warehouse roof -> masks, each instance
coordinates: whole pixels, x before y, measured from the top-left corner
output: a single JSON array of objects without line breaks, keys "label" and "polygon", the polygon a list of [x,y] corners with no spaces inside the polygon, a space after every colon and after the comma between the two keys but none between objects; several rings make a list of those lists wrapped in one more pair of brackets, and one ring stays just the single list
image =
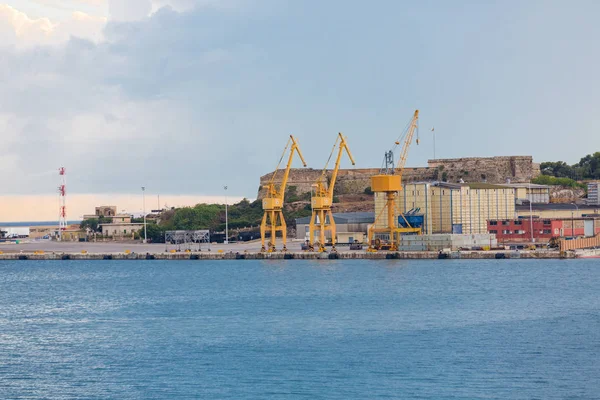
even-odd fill
[{"label": "warehouse roof", "polygon": [[516,188],[527,188],[546,189],[550,189],[550,186],[546,185],[535,184],[523,183],[512,183],[508,184],[503,184],[503,186],[511,187]]},{"label": "warehouse roof", "polygon": [[472,189],[500,189],[511,188],[506,185],[500,185],[481,182],[482,183],[466,183],[461,185],[466,186]]},{"label": "warehouse roof", "polygon": [[[577,207],[580,210],[600,210],[600,206],[578,204],[576,208],[576,206],[572,204],[566,203],[535,204],[535,203],[530,206],[533,211],[551,211],[555,210],[557,211],[570,210],[577,211]],[[530,207],[529,205],[516,205],[516,211],[529,211]]]},{"label": "warehouse roof", "polygon": [[[369,223],[374,223],[375,217],[374,212],[347,212],[345,213],[333,213],[333,217],[336,224],[346,224]],[[296,224],[310,224],[310,217],[305,217],[296,219]]]}]

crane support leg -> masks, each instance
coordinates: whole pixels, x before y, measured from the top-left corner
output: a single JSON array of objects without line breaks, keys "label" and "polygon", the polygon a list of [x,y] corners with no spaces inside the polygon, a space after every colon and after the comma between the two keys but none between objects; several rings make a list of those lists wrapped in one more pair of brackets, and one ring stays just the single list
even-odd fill
[{"label": "crane support leg", "polygon": [[287,251],[287,245],[286,247],[287,239],[287,225],[283,216],[282,210],[278,212],[278,213],[280,220],[280,229],[282,233],[282,251]]},{"label": "crane support leg", "polygon": [[267,214],[268,213],[264,213],[261,224],[260,228],[261,236],[261,252],[267,251],[266,250],[265,246],[266,234]]},{"label": "crane support leg", "polygon": [[315,225],[315,213],[313,212],[311,216],[311,218],[309,226],[309,249],[312,250],[314,249],[314,245]]},{"label": "crane support leg", "polygon": [[275,211],[270,211],[271,233],[271,237],[270,242],[269,251],[276,251],[276,241],[277,221]]},{"label": "crane support leg", "polygon": [[324,211],[325,210],[319,210],[320,226],[320,250],[324,252],[325,246],[325,226],[326,222],[325,219],[326,215]]},{"label": "crane support leg", "polygon": [[331,210],[327,210],[327,215],[329,219],[329,229],[331,233],[332,246],[332,250],[335,250],[336,236],[336,227],[334,219]]},{"label": "crane support leg", "polygon": [[397,248],[395,231],[397,226],[395,219],[395,200],[396,192],[388,192],[386,197],[388,198],[386,202],[388,217],[388,224],[389,234],[391,249],[395,251]]}]

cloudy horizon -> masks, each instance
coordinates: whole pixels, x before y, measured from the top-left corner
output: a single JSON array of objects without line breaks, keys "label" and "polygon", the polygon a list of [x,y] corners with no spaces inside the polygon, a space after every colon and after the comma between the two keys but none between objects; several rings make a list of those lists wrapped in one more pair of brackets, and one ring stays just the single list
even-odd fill
[{"label": "cloudy horizon", "polygon": [[543,1],[487,3],[427,1],[416,3],[387,0],[374,1],[180,0],[0,0],[0,122],[2,171],[0,201],[4,205],[0,221],[55,219],[57,204],[49,206],[59,183],[57,168],[67,167],[70,206],[75,214],[113,197],[119,208],[136,207],[126,199],[139,197],[139,188],[189,201],[222,201],[224,184],[232,198],[256,197],[260,176],[273,171],[289,134],[294,134],[310,167],[322,168],[339,130],[346,134],[358,168],[379,167],[384,151],[390,147],[416,108],[421,110],[420,146],[412,146],[407,165],[422,166],[434,155],[431,127],[435,126],[437,158],[478,156],[533,155],[535,162],[560,160],[572,163],[600,148],[599,122],[594,113],[599,104],[596,66],[600,60],[595,48],[600,29],[595,22],[600,3],[580,0],[575,7],[559,1]]}]

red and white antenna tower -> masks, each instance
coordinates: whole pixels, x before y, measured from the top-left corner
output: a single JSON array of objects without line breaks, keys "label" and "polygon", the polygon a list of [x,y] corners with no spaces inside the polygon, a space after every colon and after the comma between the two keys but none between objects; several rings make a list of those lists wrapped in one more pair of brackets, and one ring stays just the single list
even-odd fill
[{"label": "red and white antenna tower", "polygon": [[62,232],[67,229],[66,208],[66,184],[65,167],[60,167],[59,170],[59,174],[61,178],[61,183],[58,188],[59,196],[59,236],[62,240]]}]

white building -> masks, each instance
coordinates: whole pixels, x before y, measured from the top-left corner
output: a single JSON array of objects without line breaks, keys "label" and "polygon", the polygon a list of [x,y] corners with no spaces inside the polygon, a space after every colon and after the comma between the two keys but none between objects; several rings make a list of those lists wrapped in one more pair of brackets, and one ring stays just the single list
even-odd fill
[{"label": "white building", "polygon": [[600,182],[596,181],[597,182],[589,182],[588,185],[588,204],[593,205],[600,205]]}]

